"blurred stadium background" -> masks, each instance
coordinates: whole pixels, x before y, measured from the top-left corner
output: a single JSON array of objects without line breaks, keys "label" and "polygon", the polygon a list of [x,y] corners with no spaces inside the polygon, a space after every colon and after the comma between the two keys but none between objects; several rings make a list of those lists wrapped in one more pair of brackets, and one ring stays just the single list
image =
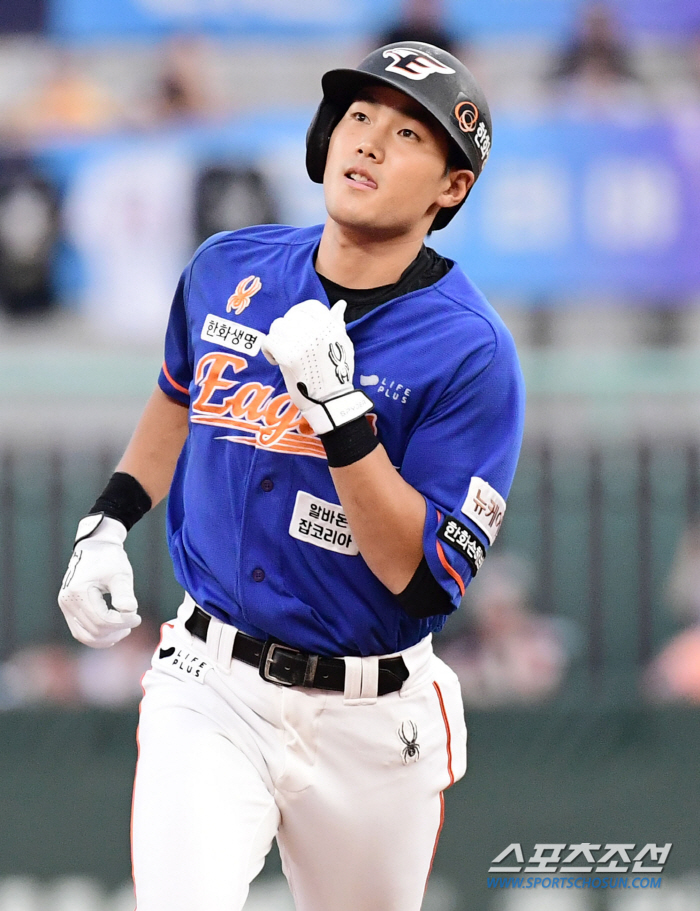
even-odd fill
[{"label": "blurred stadium background", "polygon": [[[304,137],[326,68],[354,64],[385,38],[423,37],[449,45],[482,80],[494,113],[494,153],[462,216],[430,242],[459,261],[501,312],[518,343],[529,393],[526,439],[503,533],[466,602],[435,644],[460,675],[468,710],[471,771],[447,796],[448,814],[425,911],[689,911],[700,908],[700,711],[700,64],[699,0],[489,0],[122,0],[14,0],[0,3],[0,828],[0,911],[125,911],[134,907],[127,845],[139,679],[162,623],[179,602],[164,543],[162,507],[137,526],[129,541],[145,623],[118,649],[99,653],[73,646],[55,602],[76,522],[104,484],[157,377],[168,305],[180,271],[198,243],[213,232],[259,222],[314,223],[324,218],[322,193],[304,175]],[[487,889],[487,867],[508,844],[581,843],[673,844],[659,891],[557,892]],[[251,892],[250,911],[285,911],[292,907],[274,857]]]}]

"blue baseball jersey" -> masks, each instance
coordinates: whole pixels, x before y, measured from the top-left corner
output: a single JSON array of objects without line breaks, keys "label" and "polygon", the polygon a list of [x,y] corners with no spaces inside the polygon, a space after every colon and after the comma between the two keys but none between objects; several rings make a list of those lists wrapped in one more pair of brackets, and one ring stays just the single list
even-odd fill
[{"label": "blue baseball jersey", "polygon": [[[255,637],[276,639],[316,654],[368,656],[403,650],[444,625],[445,615],[413,618],[368,568],[357,548],[335,490],[322,445],[287,394],[280,370],[267,362],[259,347],[273,320],[304,299],[328,300],[313,264],[323,226],[301,229],[282,226],[260,226],[213,236],[199,248],[184,271],[175,294],[167,330],[160,389],[189,408],[189,434],[177,465],[169,496],[167,522],[168,540],[177,580],[206,611]],[[354,385],[365,390],[375,404],[370,420],[394,467],[427,501],[422,544],[429,568],[456,607],[500,528],[520,449],[524,410],[524,387],[512,337],[495,311],[455,263],[445,277],[430,286],[383,303],[346,327],[355,349]]]}]

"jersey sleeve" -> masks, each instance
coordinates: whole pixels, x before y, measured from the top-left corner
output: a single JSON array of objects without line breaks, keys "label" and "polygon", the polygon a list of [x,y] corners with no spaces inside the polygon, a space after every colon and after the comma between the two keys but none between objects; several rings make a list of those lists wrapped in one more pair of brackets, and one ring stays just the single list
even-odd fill
[{"label": "jersey sleeve", "polygon": [[158,385],[165,394],[185,405],[189,405],[190,397],[189,389],[193,374],[193,357],[186,311],[186,292],[188,284],[190,265],[181,276],[172,302],[165,339],[164,360],[158,380]]},{"label": "jersey sleeve", "polygon": [[521,446],[524,416],[524,384],[513,340],[504,329],[465,360],[429,416],[413,432],[401,466],[401,476],[425,496],[427,511],[423,535],[424,554],[431,572],[457,607],[470,581],[477,572],[500,529]]}]

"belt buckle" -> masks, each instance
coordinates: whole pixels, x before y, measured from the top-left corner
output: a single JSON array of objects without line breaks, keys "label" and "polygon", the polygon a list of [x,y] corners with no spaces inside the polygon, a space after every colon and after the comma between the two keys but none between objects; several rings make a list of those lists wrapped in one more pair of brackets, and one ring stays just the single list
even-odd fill
[{"label": "belt buckle", "polygon": [[259,672],[262,679],[282,686],[290,687],[295,685],[299,685],[297,681],[276,676],[272,672],[271,667],[274,660],[275,654],[279,649],[292,653],[301,654],[297,650],[278,642],[268,639],[265,644],[261,653],[259,668]]}]

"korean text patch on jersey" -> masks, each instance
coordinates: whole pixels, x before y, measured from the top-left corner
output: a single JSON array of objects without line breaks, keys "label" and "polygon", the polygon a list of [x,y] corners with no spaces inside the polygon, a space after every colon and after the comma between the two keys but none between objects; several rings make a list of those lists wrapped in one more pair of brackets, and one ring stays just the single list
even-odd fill
[{"label": "korean text patch on jersey", "polygon": [[204,322],[201,335],[202,340],[214,343],[235,351],[254,356],[260,351],[261,342],[264,337],[262,332],[212,314],[208,314]]},{"label": "korean text patch on jersey", "polygon": [[500,529],[506,509],[506,502],[500,494],[485,481],[478,477],[472,477],[465,502],[461,508],[462,513],[475,523],[486,535],[490,544],[494,543]]},{"label": "korean text patch on jersey", "polygon": [[334,552],[354,556],[360,552],[352,538],[346,517],[341,506],[324,500],[300,490],[297,494],[293,513],[289,528],[289,534],[297,539]]},{"label": "korean text patch on jersey", "polygon": [[485,550],[483,546],[470,529],[454,517],[447,516],[438,530],[437,537],[463,556],[469,564],[474,576],[483,564],[485,557]]}]

